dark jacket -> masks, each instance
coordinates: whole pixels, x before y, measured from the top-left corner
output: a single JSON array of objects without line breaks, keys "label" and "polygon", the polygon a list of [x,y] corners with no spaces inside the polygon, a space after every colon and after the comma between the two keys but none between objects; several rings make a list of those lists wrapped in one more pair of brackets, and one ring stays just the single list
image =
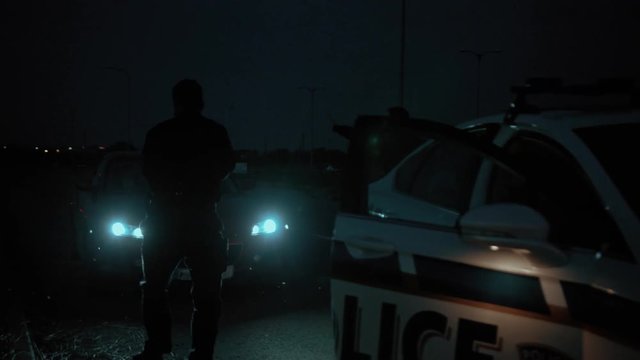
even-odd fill
[{"label": "dark jacket", "polygon": [[212,205],[220,199],[220,191],[221,181],[232,171],[234,164],[233,149],[226,130],[223,126],[198,114],[187,116],[179,116],[163,122],[154,127],[147,133],[143,150],[143,171],[153,193],[153,201],[160,203],[166,202],[170,204],[174,201],[196,205]]}]

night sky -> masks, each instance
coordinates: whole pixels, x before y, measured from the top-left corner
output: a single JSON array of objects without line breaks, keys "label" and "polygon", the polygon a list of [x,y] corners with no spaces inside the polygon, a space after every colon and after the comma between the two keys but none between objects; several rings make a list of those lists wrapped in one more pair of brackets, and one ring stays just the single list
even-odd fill
[{"label": "night sky", "polygon": [[[148,128],[172,116],[170,89],[180,78],[196,78],[205,89],[205,114],[225,124],[236,148],[265,149],[284,148],[295,149],[301,146],[302,133],[310,133],[310,93],[299,87],[316,87],[315,145],[343,149],[346,143],[330,131],[332,123],[350,124],[358,114],[384,114],[388,107],[399,104],[399,77],[401,0],[249,0],[147,1],[34,0],[5,2],[0,6],[2,21],[2,66],[3,98],[0,142],[8,143],[45,144],[109,144],[127,138],[127,83],[124,74],[104,67],[126,68],[131,77],[132,142],[139,147]],[[532,76],[561,76],[572,81],[585,81],[610,76],[628,76],[640,79],[640,2],[636,0],[543,1],[539,0],[441,1],[407,0],[405,105],[413,116],[455,123],[475,117],[476,59],[460,49],[479,51],[499,49],[502,53],[485,56],[481,69],[480,114],[489,114],[504,110],[510,99],[508,87]]]}]

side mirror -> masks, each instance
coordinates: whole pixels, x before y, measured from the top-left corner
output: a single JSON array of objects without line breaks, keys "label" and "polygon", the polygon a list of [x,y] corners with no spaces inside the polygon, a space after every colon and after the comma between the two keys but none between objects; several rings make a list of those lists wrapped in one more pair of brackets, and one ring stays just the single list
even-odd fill
[{"label": "side mirror", "polygon": [[561,250],[547,241],[549,225],[545,218],[535,210],[522,205],[505,203],[485,205],[471,210],[462,216],[459,222],[462,239],[467,242],[484,246],[492,250],[507,249],[527,257],[536,267],[557,267],[568,263],[567,255]]}]

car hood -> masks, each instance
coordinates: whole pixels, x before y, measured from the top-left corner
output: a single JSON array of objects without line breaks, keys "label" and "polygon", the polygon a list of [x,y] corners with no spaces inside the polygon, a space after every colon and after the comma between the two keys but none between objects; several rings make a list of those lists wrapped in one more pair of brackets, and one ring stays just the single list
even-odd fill
[{"label": "car hood", "polygon": [[102,194],[94,203],[90,216],[94,222],[101,222],[112,223],[117,221],[136,226],[144,219],[146,213],[147,199],[146,194]]}]

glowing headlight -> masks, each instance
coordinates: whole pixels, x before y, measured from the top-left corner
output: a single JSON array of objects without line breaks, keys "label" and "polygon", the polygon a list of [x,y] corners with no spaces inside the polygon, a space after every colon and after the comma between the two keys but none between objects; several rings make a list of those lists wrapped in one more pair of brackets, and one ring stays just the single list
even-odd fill
[{"label": "glowing headlight", "polygon": [[126,230],[125,225],[119,222],[115,222],[111,227],[111,230],[114,235],[117,236],[122,236],[125,234]]},{"label": "glowing headlight", "polygon": [[263,221],[258,223],[257,223],[252,226],[251,235],[256,236],[264,234],[273,234],[277,232],[290,229],[288,225],[281,226],[273,219],[267,219]]},{"label": "glowing headlight", "polygon": [[143,238],[143,234],[141,229],[138,227],[139,228],[135,228],[132,234],[134,237],[139,238]]},{"label": "glowing headlight", "polygon": [[265,221],[263,227],[264,232],[268,234],[273,233],[277,230],[277,225],[275,221],[271,219],[269,219]]},{"label": "glowing headlight", "polygon": [[123,222],[116,222],[111,225],[111,232],[114,236],[119,237],[133,237],[138,239],[142,239],[143,235],[142,230],[138,227],[122,223]]}]

